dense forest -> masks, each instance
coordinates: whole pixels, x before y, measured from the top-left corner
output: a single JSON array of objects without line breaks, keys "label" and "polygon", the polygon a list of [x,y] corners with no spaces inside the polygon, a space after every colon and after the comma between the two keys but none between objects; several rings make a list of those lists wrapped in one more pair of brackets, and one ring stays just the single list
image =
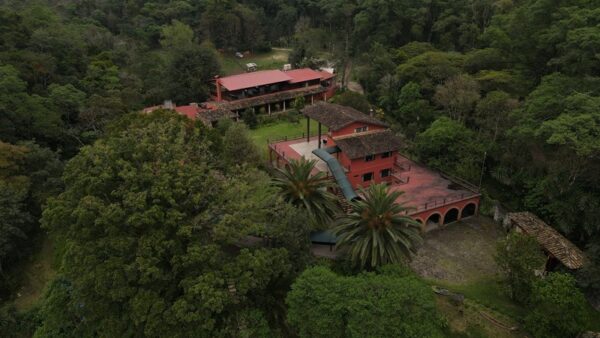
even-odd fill
[{"label": "dense forest", "polygon": [[[309,252],[308,234],[314,221],[304,207],[278,190],[243,124],[224,123],[214,130],[167,112],[141,116],[137,111],[168,99],[184,104],[204,101],[209,95],[209,80],[221,73],[219,55],[238,51],[265,52],[274,47],[291,48],[290,64],[313,67],[327,60],[336,64],[342,88],[348,78],[364,87],[364,96],[346,91],[333,100],[364,110],[372,108],[408,141],[408,153],[423,162],[482,186],[485,213],[497,202],[510,210],[529,210],[560,231],[585,252],[590,262],[569,281],[554,277],[550,282],[565,288],[571,283],[591,298],[600,299],[600,3],[596,0],[294,0],[112,1],[98,0],[0,1],[0,305],[0,331],[9,336],[63,337],[204,336],[385,336],[444,336],[446,327],[438,315],[428,310],[434,302],[418,278],[398,267],[359,273],[345,265],[317,268]],[[11,305],[20,283],[19,267],[47,237],[55,244],[57,272],[35,310],[22,314]],[[321,318],[308,312],[329,310],[317,298],[337,304],[348,302],[357,312],[349,318],[340,308]],[[259,248],[238,245],[249,234],[267,237],[270,244]],[[419,302],[420,311],[393,314],[395,302]],[[364,294],[363,303],[380,305],[382,314],[367,313],[355,294]],[[399,320],[399,315],[406,318],[391,331],[380,332],[377,323]],[[393,293],[385,304],[369,284]],[[536,336],[559,333],[530,328]],[[407,284],[403,291],[391,292],[395,283]],[[332,290],[355,296],[336,299]]]}]

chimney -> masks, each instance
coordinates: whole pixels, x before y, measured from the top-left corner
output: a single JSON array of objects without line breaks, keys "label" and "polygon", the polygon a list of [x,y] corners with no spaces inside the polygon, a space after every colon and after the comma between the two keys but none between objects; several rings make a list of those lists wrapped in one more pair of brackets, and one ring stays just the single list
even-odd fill
[{"label": "chimney", "polygon": [[170,100],[165,100],[163,104],[163,108],[166,109],[173,110],[174,108],[173,102]]}]

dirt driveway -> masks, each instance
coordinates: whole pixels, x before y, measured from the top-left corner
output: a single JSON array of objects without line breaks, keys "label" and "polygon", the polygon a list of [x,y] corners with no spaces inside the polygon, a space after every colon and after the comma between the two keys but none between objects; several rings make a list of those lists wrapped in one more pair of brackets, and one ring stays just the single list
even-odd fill
[{"label": "dirt driveway", "polygon": [[410,265],[416,273],[425,278],[439,280],[457,284],[467,283],[496,275],[497,271],[493,256],[494,256],[497,241],[505,235],[502,228],[487,217],[479,216],[451,224],[443,228],[429,232],[424,237],[424,243]]}]

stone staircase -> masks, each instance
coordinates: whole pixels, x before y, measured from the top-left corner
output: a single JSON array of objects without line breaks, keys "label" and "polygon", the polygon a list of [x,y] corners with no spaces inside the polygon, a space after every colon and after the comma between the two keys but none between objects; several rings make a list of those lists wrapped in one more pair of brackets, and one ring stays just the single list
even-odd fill
[{"label": "stone staircase", "polygon": [[347,214],[352,210],[352,207],[343,195],[341,191],[341,189],[335,189],[335,194],[338,198],[338,200],[342,210]]}]

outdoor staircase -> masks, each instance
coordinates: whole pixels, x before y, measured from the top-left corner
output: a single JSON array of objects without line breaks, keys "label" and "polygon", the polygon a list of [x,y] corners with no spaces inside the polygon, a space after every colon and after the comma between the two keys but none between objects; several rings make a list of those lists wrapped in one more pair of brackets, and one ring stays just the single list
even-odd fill
[{"label": "outdoor staircase", "polygon": [[351,206],[346,199],[342,193],[340,189],[335,189],[335,193],[338,198],[339,203],[342,209],[346,214],[350,213],[351,209],[352,209]]}]

